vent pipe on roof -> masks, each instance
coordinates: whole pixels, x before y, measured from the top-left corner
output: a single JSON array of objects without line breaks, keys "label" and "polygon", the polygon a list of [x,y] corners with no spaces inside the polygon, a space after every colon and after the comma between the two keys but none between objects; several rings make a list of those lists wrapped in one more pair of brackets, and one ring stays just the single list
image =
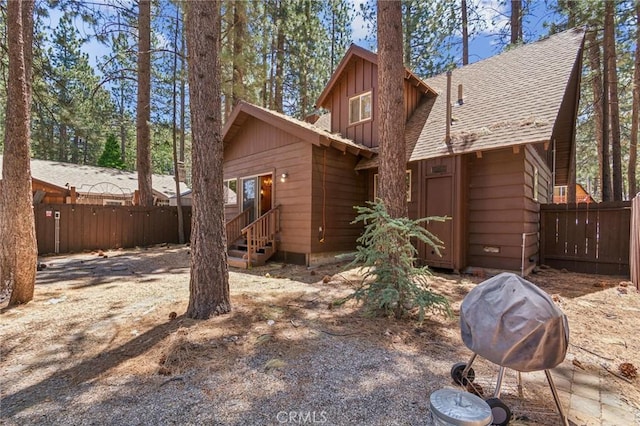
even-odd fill
[{"label": "vent pipe on roof", "polygon": [[463,100],[463,86],[464,85],[460,84],[458,86],[458,105],[463,105],[464,101]]},{"label": "vent pipe on roof", "polygon": [[451,139],[450,135],[451,121],[451,86],[452,72],[448,70],[446,74],[447,76],[446,102],[446,129],[445,140],[446,144],[449,144]]}]

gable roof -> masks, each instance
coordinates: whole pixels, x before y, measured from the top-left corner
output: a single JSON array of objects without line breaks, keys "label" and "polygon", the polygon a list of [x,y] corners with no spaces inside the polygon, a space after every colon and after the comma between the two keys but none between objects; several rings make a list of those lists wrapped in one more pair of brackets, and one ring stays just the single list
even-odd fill
[{"label": "gable roof", "polygon": [[[428,84],[438,90],[439,96],[425,99],[410,118],[405,128],[405,136],[407,147],[407,162],[533,143],[551,142],[552,135],[556,143],[556,184],[564,184],[568,179],[570,153],[577,112],[584,31],[580,29],[572,29],[452,71],[452,109],[451,144],[445,144],[446,124],[446,73],[426,80]],[[361,161],[355,169],[361,170],[377,166],[377,158]],[[463,85],[463,105],[456,105],[458,83]]]},{"label": "gable roof", "polygon": [[317,126],[259,106],[243,101],[237,104],[224,126],[223,131],[223,140],[226,145],[237,133],[242,127],[249,117],[253,117],[268,123],[280,129],[319,146],[330,146],[343,152],[349,152],[355,155],[360,155],[366,158],[370,158],[375,152],[364,145],[357,144],[349,139],[345,138],[338,134],[331,133],[327,130]]},{"label": "gable roof", "polygon": [[[319,97],[316,103],[316,107],[319,108],[323,106],[329,94],[335,85],[340,79],[345,70],[355,58],[360,58],[377,65],[378,61],[378,57],[377,54],[352,43],[349,48],[338,65]],[[436,94],[436,93],[430,86],[408,69],[405,67],[405,79],[409,80],[412,84],[421,90],[422,92]]]},{"label": "gable roof", "polygon": [[[67,189],[71,186],[75,186],[78,193],[89,193],[93,187],[101,186],[100,184],[107,183],[118,188],[115,194],[132,195],[138,187],[137,173],[102,167],[35,159],[30,159],[32,178],[58,187],[62,189]],[[153,174],[152,179],[152,189],[157,194],[167,199],[176,193],[174,177],[170,175],[163,175]],[[185,191],[189,188],[181,182],[181,190]],[[2,170],[2,155],[0,155],[0,178]]]}]

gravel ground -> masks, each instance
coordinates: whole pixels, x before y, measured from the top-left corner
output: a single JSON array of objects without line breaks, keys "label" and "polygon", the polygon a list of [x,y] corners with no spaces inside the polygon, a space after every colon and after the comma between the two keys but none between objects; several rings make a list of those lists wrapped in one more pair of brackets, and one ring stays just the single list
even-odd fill
[{"label": "gravel ground", "polygon": [[[334,309],[332,301],[351,292],[357,271],[340,272],[340,264],[313,269],[275,264],[245,272],[230,272],[233,313],[199,322],[182,317],[188,302],[189,247],[173,246],[45,258],[46,270],[39,272],[34,302],[1,312],[0,423],[8,425],[41,424],[72,425],[216,425],[326,424],[331,425],[423,425],[428,424],[429,393],[441,388],[454,387],[449,376],[451,365],[470,356],[460,339],[457,318],[430,317],[420,326],[414,322],[364,318],[359,306],[349,304]],[[552,398],[535,388],[529,388],[524,407],[513,424],[557,424]],[[454,309],[480,278],[437,275],[432,285],[452,299]],[[583,285],[592,302],[596,294],[614,290],[620,280],[599,278],[600,288]],[[474,364],[476,371],[495,376],[495,367],[481,360]],[[627,355],[617,344],[609,349],[589,346],[621,359]],[[581,297],[573,294],[561,302],[568,310]],[[637,354],[636,343],[623,349]],[[632,306],[639,306],[635,293]]]}]

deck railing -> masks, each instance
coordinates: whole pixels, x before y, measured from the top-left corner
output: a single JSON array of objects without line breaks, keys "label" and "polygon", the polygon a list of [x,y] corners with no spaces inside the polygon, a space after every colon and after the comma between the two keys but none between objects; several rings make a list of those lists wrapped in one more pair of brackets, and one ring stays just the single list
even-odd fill
[{"label": "deck railing", "polygon": [[254,222],[242,229],[242,234],[246,234],[247,242],[247,256],[248,266],[251,266],[251,261],[259,248],[270,246],[275,250],[276,240],[275,242],[276,235],[279,231],[279,208],[275,207],[264,214]]},{"label": "deck railing", "polygon": [[227,244],[227,249],[239,238],[243,235],[243,229],[247,226],[249,222],[249,218],[250,210],[245,210],[236,216],[230,221],[226,224]]}]

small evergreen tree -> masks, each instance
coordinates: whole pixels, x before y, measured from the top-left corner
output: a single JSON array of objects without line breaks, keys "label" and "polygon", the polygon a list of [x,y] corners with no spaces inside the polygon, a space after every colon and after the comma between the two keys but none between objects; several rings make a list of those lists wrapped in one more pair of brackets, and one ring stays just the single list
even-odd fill
[{"label": "small evergreen tree", "polygon": [[428,267],[415,267],[414,262],[418,251],[411,243],[411,239],[417,239],[432,247],[438,254],[443,247],[440,239],[421,225],[430,221],[445,221],[447,217],[430,217],[417,220],[406,218],[391,218],[382,202],[378,201],[365,207],[359,206],[355,207],[358,213],[353,223],[363,222],[365,226],[364,234],[359,238],[356,258],[347,267],[361,266],[366,271],[360,287],[351,295],[341,301],[342,303],[353,298],[364,303],[369,312],[375,315],[393,315],[397,318],[402,318],[417,306],[419,315],[419,322],[423,321],[426,310],[451,316],[449,301],[443,296],[432,292],[429,288],[428,278],[431,274]]},{"label": "small evergreen tree", "polygon": [[121,158],[121,154],[120,149],[118,142],[114,134],[109,134],[106,141],[105,145],[104,150],[98,161],[98,165],[102,167],[121,169],[125,166]]}]

